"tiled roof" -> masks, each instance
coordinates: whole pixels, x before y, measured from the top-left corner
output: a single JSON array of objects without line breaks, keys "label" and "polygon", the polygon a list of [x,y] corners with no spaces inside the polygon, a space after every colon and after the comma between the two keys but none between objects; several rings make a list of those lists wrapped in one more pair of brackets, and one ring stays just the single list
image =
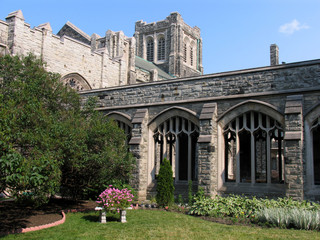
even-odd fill
[{"label": "tiled roof", "polygon": [[135,66],[138,68],[145,70],[149,72],[153,69],[157,69],[158,73],[158,75],[165,79],[170,79],[174,78],[174,76],[167,73],[158,67],[153,63],[141,58],[137,56],[135,58]]}]

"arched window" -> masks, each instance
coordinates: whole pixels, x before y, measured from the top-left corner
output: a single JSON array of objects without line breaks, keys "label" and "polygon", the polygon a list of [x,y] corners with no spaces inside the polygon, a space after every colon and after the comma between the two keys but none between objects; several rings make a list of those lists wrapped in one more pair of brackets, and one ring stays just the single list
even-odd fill
[{"label": "arched window", "polygon": [[91,88],[91,87],[84,77],[77,73],[70,73],[61,78],[60,82],[64,83],[64,85],[69,87],[77,91],[88,90],[92,89]]},{"label": "arched window", "polygon": [[160,37],[158,41],[158,49],[157,53],[158,57],[158,60],[165,60],[165,41],[164,37]]},{"label": "arched window", "polygon": [[154,144],[155,170],[156,174],[158,174],[161,162],[165,157],[169,160],[172,166],[174,174],[175,179],[180,181],[195,180],[196,178],[196,170],[195,155],[196,145],[197,139],[199,135],[199,128],[191,121],[183,117],[179,116],[175,116],[166,120],[157,127],[153,132]]},{"label": "arched window", "polygon": [[314,184],[316,185],[320,185],[320,117],[313,122],[311,129],[312,133],[313,152],[313,166]]},{"label": "arched window", "polygon": [[154,42],[152,38],[149,38],[147,41],[147,60],[151,62],[155,61],[154,60]]},{"label": "arched window", "polygon": [[284,177],[283,138],[283,131],[279,122],[267,115],[254,111],[249,111],[237,117],[227,124],[224,129],[225,155],[225,182],[249,183],[283,183]]}]

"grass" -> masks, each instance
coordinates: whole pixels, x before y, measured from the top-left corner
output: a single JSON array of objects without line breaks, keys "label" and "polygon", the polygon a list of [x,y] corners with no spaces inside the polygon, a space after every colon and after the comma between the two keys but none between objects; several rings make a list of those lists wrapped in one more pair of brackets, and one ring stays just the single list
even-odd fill
[{"label": "grass", "polygon": [[51,228],[38,231],[21,234],[9,235],[3,238],[4,239],[92,239],[185,239],[202,239],[274,239],[320,239],[320,232],[285,229],[277,229],[232,225],[225,225],[206,221],[199,218],[177,213],[162,211],[140,210],[127,211],[127,223],[122,223],[118,222],[110,215],[108,219],[108,223],[102,224],[98,222],[98,213],[94,212],[84,213],[68,213],[67,218],[65,223],[56,227]]}]

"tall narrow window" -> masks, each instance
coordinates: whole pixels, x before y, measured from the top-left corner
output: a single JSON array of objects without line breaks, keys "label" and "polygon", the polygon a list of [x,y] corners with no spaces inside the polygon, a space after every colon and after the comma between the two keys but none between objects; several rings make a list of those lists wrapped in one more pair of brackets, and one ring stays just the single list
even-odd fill
[{"label": "tall narrow window", "polygon": [[262,183],[283,183],[284,175],[284,162],[282,141],[283,143],[283,132],[279,123],[271,117],[261,113],[252,111],[242,114],[227,124],[224,130],[225,148],[225,182]]},{"label": "tall narrow window", "polygon": [[149,38],[147,42],[147,60],[151,62],[155,61],[154,60],[154,43],[152,38]]},{"label": "tall narrow window", "polygon": [[153,135],[155,147],[154,149],[155,163],[155,170],[157,174],[159,171],[160,165],[163,159],[166,158],[170,161],[173,169],[175,179],[183,181],[192,180],[196,180],[196,160],[195,162],[196,145],[199,133],[198,127],[191,121],[181,117],[172,117],[158,126]]},{"label": "tall narrow window", "polygon": [[193,66],[193,48],[191,45],[190,50],[190,65]]},{"label": "tall narrow window", "polygon": [[158,41],[158,52],[157,50],[158,56],[158,60],[165,60],[165,41],[164,37],[160,37],[160,39]]},{"label": "tall narrow window", "polygon": [[313,123],[312,127],[313,145],[313,161],[314,179],[314,184],[316,185],[320,185],[320,128],[319,119],[318,119]]},{"label": "tall narrow window", "polygon": [[187,45],[185,42],[183,45],[183,58],[184,62],[187,62]]}]

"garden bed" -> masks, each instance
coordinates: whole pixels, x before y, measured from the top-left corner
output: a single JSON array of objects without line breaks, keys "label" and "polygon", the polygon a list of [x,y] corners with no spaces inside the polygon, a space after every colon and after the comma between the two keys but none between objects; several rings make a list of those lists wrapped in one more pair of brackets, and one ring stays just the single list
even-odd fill
[{"label": "garden bed", "polygon": [[61,210],[66,212],[71,211],[93,211],[97,204],[93,201],[76,201],[78,202],[62,199],[51,199],[49,204],[39,209],[35,209],[30,206],[15,203],[14,201],[0,201],[0,233],[7,232],[11,232],[18,229],[25,228],[33,227],[47,224],[55,222],[62,219]]}]

